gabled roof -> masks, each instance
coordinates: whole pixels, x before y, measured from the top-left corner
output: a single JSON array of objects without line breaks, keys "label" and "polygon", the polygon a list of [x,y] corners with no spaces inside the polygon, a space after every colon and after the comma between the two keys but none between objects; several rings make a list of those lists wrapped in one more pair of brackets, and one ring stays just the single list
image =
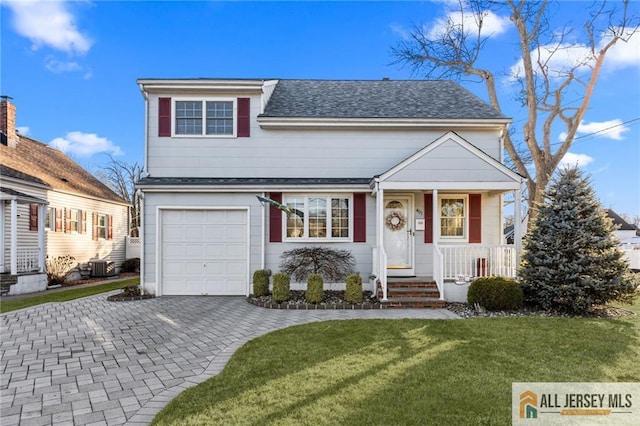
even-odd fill
[{"label": "gabled roof", "polygon": [[636,226],[627,222],[620,216],[616,212],[611,209],[607,209],[607,216],[613,220],[613,224],[617,227],[617,230],[628,231],[637,230]]},{"label": "gabled roof", "polygon": [[95,177],[80,166],[60,151],[33,139],[19,135],[16,148],[12,148],[4,145],[0,145],[0,163],[3,167],[2,172],[8,171],[8,176],[34,183],[45,184],[56,190],[92,197],[106,201],[124,204],[128,203]]},{"label": "gabled roof", "polygon": [[50,187],[44,181],[36,177],[32,176],[28,174],[12,168],[4,164],[0,164],[0,176],[12,178],[37,184]]},{"label": "gabled roof", "polygon": [[403,118],[428,119],[509,120],[505,116],[455,82],[440,80],[404,80],[400,81],[382,80],[371,81],[345,80],[279,80],[261,117],[340,118]]}]

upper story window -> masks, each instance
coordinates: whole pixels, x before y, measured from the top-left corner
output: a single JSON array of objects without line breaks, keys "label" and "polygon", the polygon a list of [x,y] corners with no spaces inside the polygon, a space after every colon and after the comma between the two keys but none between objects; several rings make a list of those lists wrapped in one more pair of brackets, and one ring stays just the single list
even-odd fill
[{"label": "upper story window", "polygon": [[440,198],[440,237],[444,239],[467,239],[467,210],[468,198],[465,196],[445,195]]},{"label": "upper story window", "polygon": [[175,100],[175,124],[174,131],[176,135],[219,136],[235,136],[234,114],[235,104],[235,100]]},{"label": "upper story window", "polygon": [[351,197],[335,196],[304,196],[290,196],[285,198],[284,203],[294,211],[285,215],[285,234],[287,240],[339,240],[350,241],[352,237],[352,210],[351,206],[352,202]]}]

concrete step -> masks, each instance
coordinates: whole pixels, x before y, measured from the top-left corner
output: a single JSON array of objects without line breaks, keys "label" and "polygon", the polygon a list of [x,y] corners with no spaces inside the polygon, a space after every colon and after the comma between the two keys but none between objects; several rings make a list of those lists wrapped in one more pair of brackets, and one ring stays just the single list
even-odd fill
[{"label": "concrete step", "polygon": [[[440,295],[437,287],[391,287],[393,288],[388,288],[387,295],[389,298],[402,297],[426,297],[439,298]],[[378,292],[381,294],[381,291]]]},{"label": "concrete step", "polygon": [[446,302],[437,298],[427,297],[394,297],[380,303],[383,308],[443,308],[446,306]]}]

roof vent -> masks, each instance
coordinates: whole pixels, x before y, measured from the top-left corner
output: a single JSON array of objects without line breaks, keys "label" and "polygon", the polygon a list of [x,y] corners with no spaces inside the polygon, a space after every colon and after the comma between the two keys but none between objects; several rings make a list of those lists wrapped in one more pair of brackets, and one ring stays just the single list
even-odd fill
[{"label": "roof vent", "polygon": [[382,81],[390,81],[390,78],[388,77],[384,77],[383,76]]}]

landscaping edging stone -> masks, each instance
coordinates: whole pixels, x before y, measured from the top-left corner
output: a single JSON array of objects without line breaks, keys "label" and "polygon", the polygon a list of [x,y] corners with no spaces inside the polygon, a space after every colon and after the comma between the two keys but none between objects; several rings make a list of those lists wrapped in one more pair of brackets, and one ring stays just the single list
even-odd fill
[{"label": "landscaping edging stone", "polygon": [[293,304],[286,302],[281,303],[269,302],[264,302],[256,300],[249,296],[246,301],[251,304],[259,307],[271,309],[292,310],[356,310],[379,309],[384,309],[385,307],[379,303],[350,304],[344,303],[322,303],[318,304],[300,303]]},{"label": "landscaping edging stone", "polygon": [[116,294],[107,297],[107,300],[111,302],[116,302],[145,300],[154,298],[155,296],[150,294],[146,294],[137,296],[123,296],[120,294]]}]

